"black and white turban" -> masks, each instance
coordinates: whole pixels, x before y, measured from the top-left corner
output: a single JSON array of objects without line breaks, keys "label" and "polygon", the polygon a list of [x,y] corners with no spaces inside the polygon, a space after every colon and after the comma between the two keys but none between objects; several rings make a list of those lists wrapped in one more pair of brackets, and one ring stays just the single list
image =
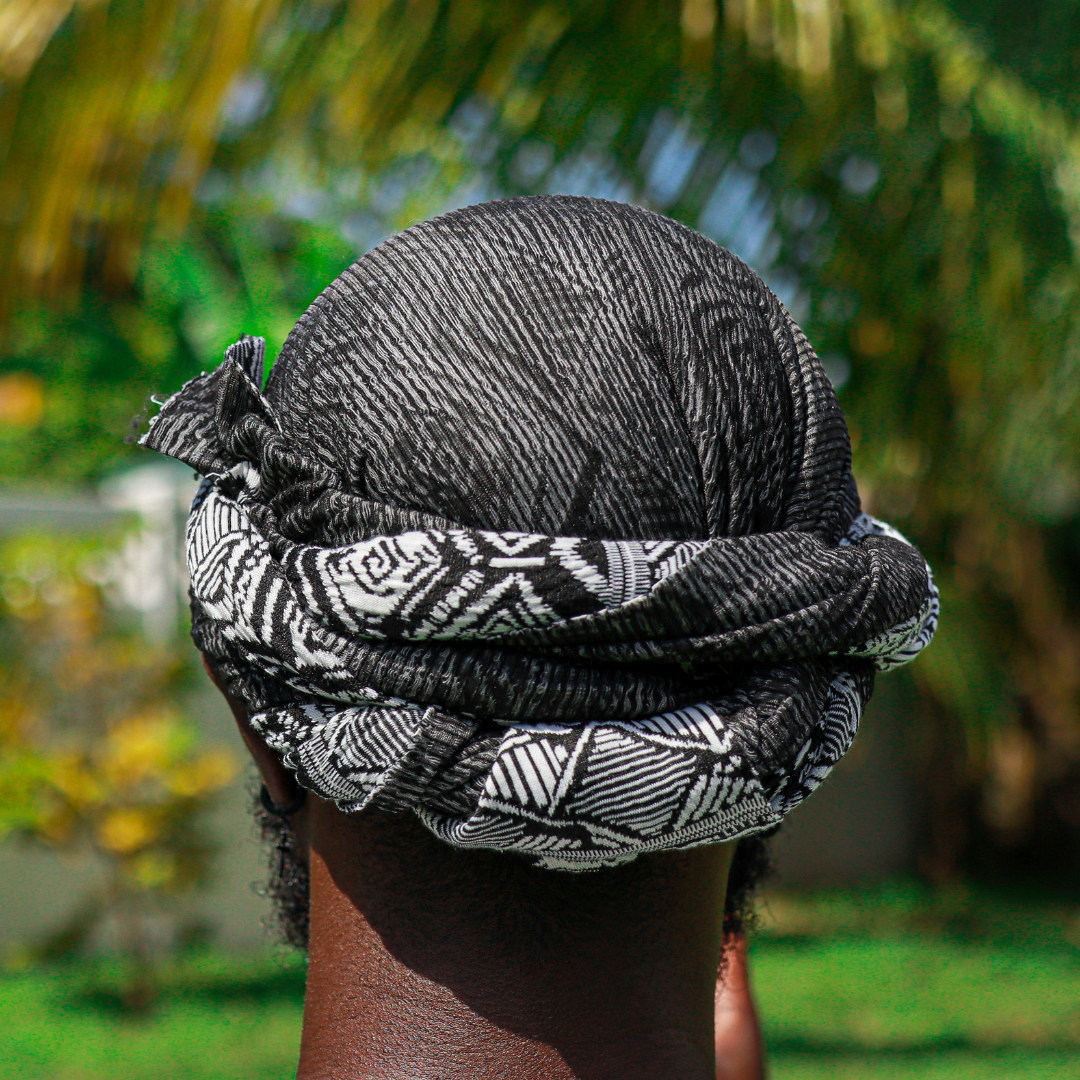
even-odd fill
[{"label": "black and white turban", "polygon": [[250,709],[252,723],[308,788],[344,809],[413,810],[435,834],[453,845],[516,851],[549,868],[586,869],[627,860],[641,852],[719,842],[771,830],[816,787],[850,746],[877,671],[910,661],[934,634],[939,597],[922,555],[891,528],[860,512],[845,421],[815,353],[776,297],[743,262],[686,227],[637,207],[583,198],[541,197],[488,202],[414,226],[365,255],[327,288],[292,330],[262,392],[263,341],[241,338],[218,368],[191,381],[163,405],[142,444],[185,462],[204,476],[186,532],[195,640]]}]

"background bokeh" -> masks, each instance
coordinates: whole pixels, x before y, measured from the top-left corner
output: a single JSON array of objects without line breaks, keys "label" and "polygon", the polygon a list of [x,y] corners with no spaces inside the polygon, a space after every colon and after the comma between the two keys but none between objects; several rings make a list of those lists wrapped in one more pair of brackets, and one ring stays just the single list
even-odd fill
[{"label": "background bokeh", "polygon": [[[87,1026],[109,1000],[133,1015],[206,988],[296,1020],[291,968],[230,967],[220,949],[256,946],[263,903],[248,888],[261,872],[239,751],[186,646],[178,543],[191,475],[150,461],[130,440],[158,396],[215,363],[240,332],[266,335],[271,358],[307,303],[356,256],[417,218],[500,195],[553,191],[640,202],[686,222],[743,256],[777,292],[819,351],[849,419],[863,502],[921,544],[941,584],[945,617],[934,645],[911,669],[884,678],[855,752],[777,840],[778,878],[757,953],[778,1075],[973,1076],[1051,1075],[1080,1045],[1080,861],[1080,14],[1074,2],[814,0],[4,0],[0,5],[0,642],[0,917],[13,994]],[[46,1020],[20,1051],[20,1075],[62,1039]],[[85,1031],[64,1075],[98,1077]],[[122,1075],[152,1076],[158,1039]],[[807,1016],[788,1004],[799,963]],[[969,964],[971,1002],[947,980]],[[71,978],[99,988],[67,1000]]]}]

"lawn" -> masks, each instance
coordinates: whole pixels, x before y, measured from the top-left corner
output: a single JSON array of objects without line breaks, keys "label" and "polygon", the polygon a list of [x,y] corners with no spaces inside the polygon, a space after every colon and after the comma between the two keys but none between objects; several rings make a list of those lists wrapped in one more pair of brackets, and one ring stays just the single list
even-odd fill
[{"label": "lawn", "polygon": [[963,893],[932,897],[910,887],[772,898],[765,906],[765,924],[753,942],[753,967],[775,1080],[843,1080],[856,1077],[868,1080],[981,1080],[1080,1077],[1080,937],[1075,904],[1034,903],[1000,895]]},{"label": "lawn", "polygon": [[115,990],[121,973],[115,964],[102,963],[58,966],[11,975],[0,981],[0,1078],[6,1080],[283,1080],[294,1075],[299,1038],[304,973],[300,964],[275,954],[254,958],[233,958],[205,954],[182,959],[166,974],[160,1004],[147,1019],[132,1019],[121,1012]]},{"label": "lawn", "polygon": [[[938,1080],[981,1080],[1080,1077],[1080,933],[1074,907],[984,895],[928,898],[910,887],[872,891],[773,897],[753,946],[755,979],[769,1045],[773,1080]],[[204,953],[179,959],[164,976],[160,1004],[149,1018],[134,1021],[119,1010],[116,990],[122,969],[102,960],[8,972],[0,981],[0,1080],[283,1080],[293,1074],[299,1029],[304,970],[297,959],[281,952],[243,958]]]}]

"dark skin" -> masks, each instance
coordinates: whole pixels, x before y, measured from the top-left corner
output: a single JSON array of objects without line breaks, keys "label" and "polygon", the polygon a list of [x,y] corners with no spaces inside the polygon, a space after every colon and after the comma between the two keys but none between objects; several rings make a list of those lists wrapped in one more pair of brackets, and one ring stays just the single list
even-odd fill
[{"label": "dark skin", "polygon": [[[759,1080],[762,1076],[760,1040],[747,983],[744,948],[729,950],[725,979],[716,983],[722,948],[722,913],[733,844],[641,856],[631,864],[586,875],[535,869],[518,858],[485,851],[461,851],[438,841],[413,814],[346,813],[311,794],[291,822],[308,854],[310,873],[310,945],[298,1080],[453,1080]],[[209,662],[207,672],[229,702],[239,729],[275,804],[287,805],[299,791],[292,774],[250,725],[244,705],[230,696]]]}]

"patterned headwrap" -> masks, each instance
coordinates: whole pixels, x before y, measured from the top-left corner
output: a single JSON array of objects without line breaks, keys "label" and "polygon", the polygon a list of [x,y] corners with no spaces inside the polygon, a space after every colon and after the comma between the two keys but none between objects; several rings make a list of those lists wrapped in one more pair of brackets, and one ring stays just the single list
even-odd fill
[{"label": "patterned headwrap", "polygon": [[550,868],[591,869],[653,850],[689,847],[769,831],[816,787],[850,746],[877,671],[910,661],[933,636],[939,601],[926,561],[898,532],[860,512],[844,418],[813,350],[778,300],[740,260],[682,225],[636,207],[583,198],[537,197],[474,206],[410,228],[361,258],[317,299],[289,336],[263,393],[263,341],[241,338],[214,372],[196,377],[163,405],[142,444],[189,464],[206,478],[193,505],[186,538],[195,638],[251,712],[251,722],[307,787],[344,809],[413,810],[436,835],[453,845],[517,851]]}]

